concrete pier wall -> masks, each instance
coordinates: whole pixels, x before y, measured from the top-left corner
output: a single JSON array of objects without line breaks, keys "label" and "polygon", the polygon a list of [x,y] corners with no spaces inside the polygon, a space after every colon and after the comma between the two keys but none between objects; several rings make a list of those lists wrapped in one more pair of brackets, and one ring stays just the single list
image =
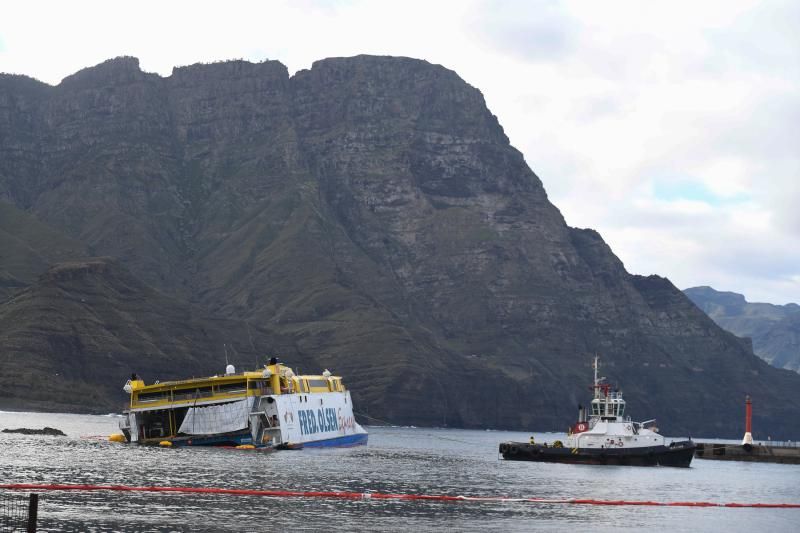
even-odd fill
[{"label": "concrete pier wall", "polygon": [[785,463],[790,464],[800,464],[800,447],[778,446],[773,446],[757,443],[751,446],[744,446],[736,444],[712,443],[706,443],[698,442],[694,457],[701,459],[743,461]]}]

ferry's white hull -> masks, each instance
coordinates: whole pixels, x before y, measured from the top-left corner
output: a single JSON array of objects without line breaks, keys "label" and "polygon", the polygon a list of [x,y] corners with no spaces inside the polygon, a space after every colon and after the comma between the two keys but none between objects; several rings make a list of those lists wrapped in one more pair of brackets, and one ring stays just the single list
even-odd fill
[{"label": "ferry's white hull", "polygon": [[228,402],[199,402],[187,406],[166,408],[177,411],[182,408],[180,426],[175,437],[147,434],[139,422],[148,409],[131,410],[120,425],[129,441],[136,442],[153,443],[162,437],[174,446],[225,446],[252,445],[258,448],[295,448],[321,446],[353,446],[367,443],[368,434],[355,420],[349,391],[269,395]]},{"label": "ferry's white hull", "polygon": [[280,438],[279,446],[345,445],[367,444],[367,433],[355,420],[349,391],[344,392],[328,392],[272,396],[279,420]]}]

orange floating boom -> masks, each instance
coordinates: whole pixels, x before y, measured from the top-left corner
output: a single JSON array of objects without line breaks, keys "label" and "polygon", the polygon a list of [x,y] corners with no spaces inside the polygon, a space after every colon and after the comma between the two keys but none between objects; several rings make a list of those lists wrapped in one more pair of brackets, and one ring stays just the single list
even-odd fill
[{"label": "orange floating boom", "polygon": [[589,505],[616,506],[704,507],[747,508],[800,508],[800,503],[730,503],[678,501],[670,502],[618,500],[578,499],[515,498],[504,496],[478,496],[376,493],[370,492],[320,491],[295,491],[193,487],[141,486],[74,484],[43,484],[15,483],[13,484],[0,484],[0,489],[10,490],[71,491],[161,492],[214,494],[242,496],[291,497],[306,498],[351,499],[368,500],[372,499],[389,500],[410,500],[464,502],[492,502]]}]

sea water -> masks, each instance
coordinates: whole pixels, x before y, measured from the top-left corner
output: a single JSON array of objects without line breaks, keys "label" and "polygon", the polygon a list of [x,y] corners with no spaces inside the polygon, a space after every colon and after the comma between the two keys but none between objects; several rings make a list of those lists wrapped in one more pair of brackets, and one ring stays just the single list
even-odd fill
[{"label": "sea water", "polygon": [[[447,495],[671,501],[708,501],[722,503],[800,503],[800,465],[694,460],[691,468],[596,466],[503,461],[497,452],[500,441],[528,441],[530,433],[413,428],[369,427],[369,445],[352,448],[265,452],[209,448],[158,448],[106,442],[105,437],[117,431],[118,417],[41,413],[0,412],[0,429],[56,427],[67,434],[66,438],[0,433],[0,483],[109,484],[139,486],[179,486],[298,491],[341,491]],[[402,531],[653,531],[800,531],[800,509],[708,508],[574,505],[559,503],[444,502],[364,499],[358,500],[138,492],[45,492],[40,493],[39,531]],[[552,441],[560,435],[535,433],[537,442]]]}]

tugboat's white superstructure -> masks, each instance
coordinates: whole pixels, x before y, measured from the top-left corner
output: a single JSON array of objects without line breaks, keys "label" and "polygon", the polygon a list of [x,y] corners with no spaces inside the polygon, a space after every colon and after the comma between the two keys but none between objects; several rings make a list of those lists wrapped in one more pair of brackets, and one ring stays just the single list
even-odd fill
[{"label": "tugboat's white superstructure", "polygon": [[599,366],[597,356],[593,365],[594,370],[593,397],[588,415],[583,407],[579,407],[578,421],[571,427],[566,442],[557,440],[550,445],[546,443],[536,444],[532,438],[530,443],[509,442],[500,444],[499,450],[504,459],[549,462],[651,466],[659,465],[688,467],[694,454],[695,445],[691,440],[667,443],[665,438],[653,427],[645,427],[655,421],[635,422],[625,415],[626,403],[619,390],[612,391],[610,385],[598,374]]},{"label": "tugboat's white superstructure", "polygon": [[655,421],[633,422],[629,416],[625,416],[626,403],[620,391],[611,391],[610,385],[605,382],[605,378],[598,376],[598,359],[596,356],[593,365],[594,371],[593,398],[591,402],[588,421],[584,409],[579,407],[579,420],[572,428],[564,445],[572,449],[640,448],[665,445],[665,438],[654,430],[644,427]]}]

